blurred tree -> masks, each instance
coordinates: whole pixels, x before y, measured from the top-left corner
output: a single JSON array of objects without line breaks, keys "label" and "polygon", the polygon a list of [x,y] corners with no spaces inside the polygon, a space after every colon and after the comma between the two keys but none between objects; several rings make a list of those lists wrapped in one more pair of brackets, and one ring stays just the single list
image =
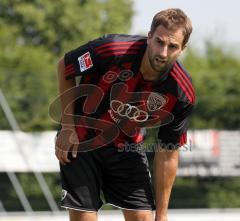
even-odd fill
[{"label": "blurred tree", "polygon": [[240,80],[240,58],[225,51],[221,46],[217,46],[210,42],[206,42],[206,52],[203,54],[197,53],[195,49],[190,49],[187,53],[184,59],[184,65],[191,75],[194,83],[197,95],[197,103],[191,122],[191,127],[203,129],[204,128],[231,129],[238,129],[240,124],[240,116],[238,112],[240,108],[240,102],[239,98],[240,94],[240,86],[239,88]]},{"label": "blurred tree", "polygon": [[[54,129],[53,125],[48,116],[48,105],[57,93],[56,70],[56,62],[65,52],[106,33],[127,33],[131,24],[131,18],[133,14],[132,1],[122,0],[71,0],[67,1],[61,0],[56,1],[46,0],[1,0],[0,5],[0,86],[4,93],[20,125],[23,130],[41,130]],[[0,129],[8,129],[8,124],[4,119],[2,111],[0,111]]]},{"label": "blurred tree", "polygon": [[171,196],[170,204],[170,208],[240,208],[240,178],[238,177],[184,177],[186,178],[181,177],[177,177],[173,189]]},{"label": "blurred tree", "polygon": [[100,35],[111,32],[122,32],[126,33],[129,29],[131,24],[130,22],[133,14],[132,5],[132,1],[122,0],[72,0],[68,1],[62,0],[55,1],[45,0],[3,0],[0,4],[1,9],[0,14],[5,24],[11,27],[15,27],[15,34],[17,38],[22,44],[38,46],[40,45],[55,54],[60,54],[69,49]]}]

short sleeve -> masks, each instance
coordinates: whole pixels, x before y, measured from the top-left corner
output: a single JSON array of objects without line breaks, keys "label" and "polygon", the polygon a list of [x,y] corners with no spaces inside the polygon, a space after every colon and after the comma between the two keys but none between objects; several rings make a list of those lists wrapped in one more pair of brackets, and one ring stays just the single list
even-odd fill
[{"label": "short sleeve", "polygon": [[76,76],[87,75],[92,73],[95,72],[96,68],[96,60],[94,51],[91,46],[90,42],[77,48],[65,54],[64,59],[65,65],[65,69],[64,74],[66,79],[70,79],[76,77]]},{"label": "short sleeve", "polygon": [[178,105],[174,108],[175,110],[174,118],[172,122],[159,128],[158,135],[158,142],[161,148],[168,149],[175,149],[182,146],[182,145],[186,144],[187,140],[187,129],[188,125],[189,117],[193,109],[193,105],[189,104],[185,105],[185,108],[182,103],[181,105],[182,106]]}]

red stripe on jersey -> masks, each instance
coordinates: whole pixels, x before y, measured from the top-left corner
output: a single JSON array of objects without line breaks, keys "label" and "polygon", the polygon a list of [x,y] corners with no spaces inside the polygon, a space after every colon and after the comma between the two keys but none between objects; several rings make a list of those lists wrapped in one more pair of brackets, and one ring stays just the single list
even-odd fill
[{"label": "red stripe on jersey", "polygon": [[182,76],[188,85],[191,93],[193,96],[193,102],[195,99],[195,92],[193,86],[192,88],[192,83],[191,82],[184,72],[183,71],[180,65],[176,63],[176,67],[179,72],[179,74],[180,72]]},{"label": "red stripe on jersey", "polygon": [[86,124],[88,126],[85,120],[85,118],[78,118],[75,128],[76,132],[78,136],[79,142],[82,141],[84,141],[85,140],[87,136],[87,132],[88,132],[86,128]]},{"label": "red stripe on jersey", "polygon": [[73,74],[75,72],[73,64],[68,64],[70,65],[67,65],[64,71],[64,75],[67,76]]},{"label": "red stripe on jersey", "polygon": [[[150,92],[154,91],[152,89],[152,83],[143,82],[142,76],[143,75],[139,72],[137,76],[138,85],[140,92],[152,93]],[[134,137],[131,138],[132,142],[135,143],[139,143],[143,141],[144,140],[144,136],[141,132],[141,130],[139,126],[139,123],[135,122],[131,122],[130,127],[135,127],[135,129],[136,133]],[[141,105],[141,109],[142,109],[147,112],[148,112],[146,104],[147,103],[146,96],[146,95],[141,94],[141,98],[140,102],[143,102],[143,105]],[[127,122],[126,125],[128,126]],[[141,84],[138,83],[142,82],[141,83]]]},{"label": "red stripe on jersey", "polygon": [[74,69],[74,68],[73,64],[70,64],[66,66],[65,69],[66,72],[70,70]]},{"label": "red stripe on jersey", "polygon": [[118,45],[108,48],[106,48],[96,51],[96,54],[100,54],[102,53],[104,54],[106,52],[110,52],[118,50],[124,51],[123,50],[125,51],[130,50],[135,50],[133,49],[137,50],[140,49],[140,46],[134,46],[136,45],[129,46],[125,46]]},{"label": "red stripe on jersey", "polygon": [[65,73],[73,72],[74,70],[74,68],[69,69],[65,70]]},{"label": "red stripe on jersey", "polygon": [[74,66],[71,62],[71,64],[66,65],[65,70],[66,70],[70,69],[74,67]]},{"label": "red stripe on jersey", "polygon": [[184,133],[180,136],[180,140],[179,145],[181,146],[187,143],[187,133],[186,132]]},{"label": "red stripe on jersey", "polygon": [[174,64],[173,72],[172,70],[171,74],[174,78],[185,93],[188,98],[192,104],[194,101],[194,95],[193,91],[191,91],[189,84],[190,83],[184,80],[182,75],[177,68],[176,70],[176,66]]},{"label": "red stripe on jersey", "polygon": [[[115,146],[119,147],[119,144],[127,142],[126,141],[126,135],[127,137],[130,136],[126,134],[130,127],[132,128],[129,130],[133,130],[131,129],[133,128],[137,129],[135,130],[136,132],[133,137],[130,138],[134,143],[137,136],[138,137],[140,128],[137,128],[138,123],[133,121],[130,122],[130,119],[122,119],[120,120],[121,128],[121,132],[119,135],[113,142]],[[139,85],[139,78],[138,75],[136,79],[135,77],[129,79],[126,83],[127,87],[127,94],[125,90],[121,90],[116,97],[113,99],[118,100],[126,104],[127,102],[128,104],[130,100],[131,101],[133,95]]]},{"label": "red stripe on jersey", "polygon": [[129,45],[127,46],[136,45],[141,45],[145,43],[143,42],[114,42],[112,43],[107,43],[102,45],[95,48],[96,53],[97,52],[101,49],[107,47],[118,45]]},{"label": "red stripe on jersey", "polygon": [[[112,83],[111,82],[107,82],[103,76],[96,84],[97,87],[100,87],[104,94],[104,95],[108,94],[110,89],[111,89],[112,85]],[[107,111],[104,113],[99,117],[98,116],[98,120],[112,121],[110,117],[108,112]],[[95,99],[97,95],[98,90],[95,90],[87,96],[90,96],[88,97],[89,101]],[[119,76],[120,70],[117,66],[112,66],[109,71],[113,71],[114,72]],[[92,127],[94,128],[98,128],[97,123],[98,125],[99,121],[96,121],[96,123],[93,123]],[[93,105],[95,106],[94,102],[89,102],[88,104],[88,108],[94,108],[91,106],[89,105]],[[94,145],[92,146],[97,146],[97,144],[98,140],[94,140],[92,141]],[[99,130],[95,129],[96,136],[98,133],[99,135]],[[88,132],[88,128],[86,127],[83,129],[87,132],[86,133]],[[111,128],[108,129],[111,130]],[[112,131],[108,132],[111,133],[111,132]],[[102,100],[101,102],[103,102]],[[101,103],[100,105],[102,105]]]},{"label": "red stripe on jersey", "polygon": [[167,102],[162,108],[162,110],[170,112],[172,112],[174,105],[176,104],[177,98],[173,95],[169,93],[166,93],[165,95],[167,98]]},{"label": "red stripe on jersey", "polygon": [[122,54],[127,55],[132,55],[140,53],[139,52],[135,50],[130,51],[132,50],[127,50],[125,51],[115,52],[107,53],[100,56],[105,57],[107,57],[117,55],[124,55]]}]

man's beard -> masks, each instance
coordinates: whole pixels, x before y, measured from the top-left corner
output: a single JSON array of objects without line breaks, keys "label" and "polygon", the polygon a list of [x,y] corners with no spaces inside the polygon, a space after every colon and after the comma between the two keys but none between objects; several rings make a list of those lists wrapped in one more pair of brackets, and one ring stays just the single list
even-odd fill
[{"label": "man's beard", "polygon": [[148,57],[151,67],[154,71],[159,73],[160,74],[165,72],[170,68],[171,64],[166,58],[162,58],[159,56],[152,56],[149,51],[148,56]]}]

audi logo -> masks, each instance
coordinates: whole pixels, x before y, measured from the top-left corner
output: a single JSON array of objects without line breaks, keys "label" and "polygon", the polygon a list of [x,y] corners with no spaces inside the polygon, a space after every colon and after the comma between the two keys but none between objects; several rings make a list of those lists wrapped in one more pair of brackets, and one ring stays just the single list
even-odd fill
[{"label": "audi logo", "polygon": [[115,113],[122,117],[126,117],[131,120],[133,120],[137,122],[143,122],[147,120],[149,115],[148,114],[146,111],[141,110],[137,107],[129,104],[125,104],[120,101],[116,100],[112,100],[110,103],[111,110]]}]

